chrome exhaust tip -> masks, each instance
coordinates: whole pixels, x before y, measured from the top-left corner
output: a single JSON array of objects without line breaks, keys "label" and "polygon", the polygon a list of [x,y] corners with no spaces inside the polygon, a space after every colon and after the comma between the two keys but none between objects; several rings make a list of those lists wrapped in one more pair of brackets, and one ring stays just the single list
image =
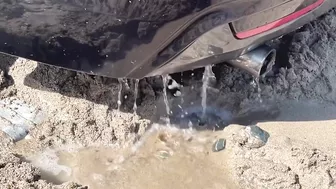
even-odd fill
[{"label": "chrome exhaust tip", "polygon": [[263,45],[247,53],[242,55],[235,59],[227,61],[227,63],[231,64],[233,66],[241,69],[250,73],[253,77],[257,78],[264,77],[268,72],[272,70],[272,68],[275,63],[276,54],[276,50],[268,46],[264,45]]}]

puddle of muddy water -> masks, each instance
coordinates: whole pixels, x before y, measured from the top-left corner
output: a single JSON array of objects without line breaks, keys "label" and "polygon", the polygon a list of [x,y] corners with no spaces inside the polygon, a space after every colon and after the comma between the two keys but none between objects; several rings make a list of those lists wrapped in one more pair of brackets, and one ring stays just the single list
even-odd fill
[{"label": "puddle of muddy water", "polygon": [[[212,146],[218,137],[218,133],[209,131],[199,132],[191,130],[184,130],[173,128],[169,128],[162,126],[153,126],[154,129],[148,132],[141,142],[135,148],[118,148],[96,147],[84,148],[73,151],[62,150],[45,152],[34,157],[31,162],[48,174],[48,181],[74,181],[87,186],[93,189],[118,188],[135,188],[139,189],[156,188],[164,189],[179,188],[210,188],[215,189],[236,188],[229,178],[230,172],[226,164],[228,150],[217,152],[212,152]],[[53,178],[50,178],[50,173],[54,173]]]}]

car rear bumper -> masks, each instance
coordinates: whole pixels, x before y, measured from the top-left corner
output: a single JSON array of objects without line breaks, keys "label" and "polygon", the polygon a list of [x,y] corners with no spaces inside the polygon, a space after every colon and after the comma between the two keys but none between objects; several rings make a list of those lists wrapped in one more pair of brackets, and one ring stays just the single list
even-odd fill
[{"label": "car rear bumper", "polygon": [[[219,63],[236,57],[267,41],[295,30],[336,6],[336,0],[326,0],[314,10],[290,22],[262,33],[253,32],[251,37],[235,35],[235,32],[245,32],[258,26],[265,21],[271,21],[277,18],[281,18],[294,11],[321,1],[322,0],[213,0],[209,1],[199,0],[157,0],[135,1],[122,0],[118,1],[34,1],[19,0],[15,1],[3,1],[0,6],[0,48],[1,52],[76,71],[117,78],[139,78],[183,71],[202,67],[208,64]],[[246,27],[250,17],[253,18],[253,24]],[[261,13],[265,13],[263,18],[254,17]]]},{"label": "car rear bumper", "polygon": [[[245,53],[266,42],[289,33],[312,21],[327,12],[332,8],[336,6],[336,1],[332,0],[326,0],[314,9],[302,15],[297,18],[277,27],[253,36],[247,38],[241,39],[233,35],[232,30],[229,24],[223,24],[212,29],[201,36],[180,53],[152,72],[147,74],[146,77],[150,76],[161,75],[167,73],[174,73],[203,67],[207,65],[224,62],[237,57]],[[138,77],[137,73],[133,73],[133,77]]]}]

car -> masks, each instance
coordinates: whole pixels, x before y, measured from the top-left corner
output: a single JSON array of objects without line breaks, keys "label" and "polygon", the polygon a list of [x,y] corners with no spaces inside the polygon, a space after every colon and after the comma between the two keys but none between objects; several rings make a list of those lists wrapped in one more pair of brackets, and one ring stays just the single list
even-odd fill
[{"label": "car", "polygon": [[323,14],[336,6],[336,0],[84,0],[60,0],[56,1],[42,0],[3,0],[0,4],[0,51],[6,54],[33,60],[55,66],[86,73],[114,78],[134,78],[138,79],[146,77],[176,73],[219,63],[226,62],[245,70],[255,76],[264,74],[269,70],[276,55],[276,51],[264,43],[293,31]]}]

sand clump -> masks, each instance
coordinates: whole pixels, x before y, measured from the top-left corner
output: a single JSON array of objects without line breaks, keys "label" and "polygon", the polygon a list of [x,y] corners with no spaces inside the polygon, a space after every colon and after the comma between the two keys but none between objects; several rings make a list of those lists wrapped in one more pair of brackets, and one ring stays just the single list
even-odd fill
[{"label": "sand clump", "polygon": [[0,188],[23,188],[46,189],[83,189],[87,188],[78,184],[70,182],[60,185],[54,185],[42,179],[41,178],[41,171],[30,163],[26,162],[22,157],[14,153],[10,152],[10,150],[14,144],[12,140],[7,136],[1,132],[0,143]]},{"label": "sand clump", "polygon": [[[16,187],[21,188],[51,188],[51,185],[48,185],[45,181],[39,180],[40,174],[39,176],[39,171],[38,169],[33,167],[31,164],[23,162],[17,157],[12,154],[1,154],[0,165],[1,165],[0,172],[1,177],[0,182],[1,187],[4,188],[12,188]],[[11,176],[6,176],[9,175]]]},{"label": "sand clump", "polygon": [[[125,147],[131,144],[141,136],[149,125],[152,110],[145,105],[141,107],[141,104],[151,100],[151,92],[148,88],[146,82],[142,82],[139,86],[145,88],[140,94],[138,100],[139,114],[132,113],[134,100],[131,90],[123,86],[123,102],[122,111],[116,111],[117,101],[118,82],[113,79],[108,79],[101,77],[97,77],[38,64],[33,61],[5,57],[0,69],[1,77],[0,93],[1,99],[7,98],[24,100],[22,101],[39,109],[46,115],[44,121],[35,128],[31,129],[25,141],[17,147],[12,139],[2,133],[2,139],[0,145],[4,163],[0,170],[4,174],[0,183],[1,187],[20,188],[84,188],[86,187],[71,182],[60,185],[55,185],[42,179],[40,170],[32,165],[29,161],[22,159],[15,153],[35,153],[46,148],[55,148],[69,146],[73,148],[79,148],[87,146],[113,146],[117,145]],[[7,153],[9,157],[14,158],[16,162],[11,162],[7,157]],[[128,84],[132,87],[133,83]]]},{"label": "sand clump", "polygon": [[[20,99],[31,105],[41,109],[46,115],[45,120],[35,128],[31,129],[29,135],[30,140],[24,140],[28,143],[22,148],[34,148],[30,151],[36,151],[48,148],[54,148],[73,145],[77,148],[85,146],[112,145],[121,145],[126,146],[133,143],[145,130],[151,121],[142,118],[136,114],[127,112],[127,106],[125,112],[119,112],[113,109],[116,104],[116,95],[112,93],[117,91],[117,82],[113,81],[107,85],[101,87],[99,81],[94,80],[84,74],[78,74],[65,70],[52,69],[40,73],[49,81],[43,80],[41,82],[49,82],[47,87],[33,77],[27,79],[28,75],[38,67],[37,63],[32,61],[28,61],[21,59],[13,60],[14,65],[9,64],[8,74],[14,82],[12,85],[8,85],[6,77],[2,77],[7,87],[1,91],[1,98],[7,98]],[[4,164],[0,169],[0,171],[3,175],[0,183],[1,187],[8,188],[84,188],[84,186],[72,183],[66,183],[62,185],[54,185],[42,179],[40,170],[28,162],[21,159],[11,152],[15,147],[12,139],[2,133],[3,137],[0,144]],[[65,76],[70,75],[67,81],[58,80],[59,74]],[[96,98],[96,103],[84,98],[88,94],[93,95],[87,98]],[[16,162],[11,162],[5,154],[9,154],[8,157],[14,158]],[[68,92],[68,96],[61,94],[61,90]],[[105,98],[108,102],[97,102],[97,101]],[[86,79],[83,83],[79,83],[83,78]],[[72,85],[79,87],[75,89],[71,88]],[[75,97],[71,97],[71,93],[75,93]],[[54,75],[46,76],[49,72]]]},{"label": "sand clump", "polygon": [[[285,98],[302,100],[309,99],[324,101],[335,102],[335,78],[334,71],[336,66],[335,62],[336,54],[336,36],[334,35],[336,31],[336,10],[334,9],[327,14],[320,18],[320,19],[308,24],[293,34],[289,47],[288,56],[289,69],[281,68],[278,76],[269,83],[268,86],[263,86],[266,91],[262,94],[267,95],[267,93],[274,94],[281,94]],[[273,90],[269,90],[271,86]]]},{"label": "sand clump", "polygon": [[335,102],[336,99],[334,94],[335,88],[335,80],[334,71],[336,66],[334,61],[336,57],[335,50],[336,52],[336,37],[334,34],[336,30],[336,24],[335,19],[336,11],[332,10],[329,14],[322,16],[322,18],[307,25],[294,34],[289,50],[289,61],[291,68],[286,70],[281,68],[279,76],[276,80],[277,85],[274,86],[275,91],[288,94],[285,97],[292,99],[316,99],[326,101]]},{"label": "sand clump", "polygon": [[271,136],[268,142],[264,147],[246,150],[246,148],[238,147],[234,148],[234,154],[231,163],[234,168],[234,174],[243,188],[291,188],[295,189],[300,188],[335,188],[336,170],[336,160],[334,155],[329,153],[325,153],[304,143],[282,136]]},{"label": "sand clump", "polygon": [[[31,131],[32,137],[40,142],[43,147],[58,146],[65,144],[76,144],[84,146],[93,145],[111,145],[117,142],[123,144],[131,137],[139,132],[143,132],[150,122],[142,118],[138,115],[126,112],[119,112],[114,109],[117,101],[116,97],[118,83],[114,81],[109,81],[110,83],[103,85],[99,79],[96,80],[87,75],[74,73],[66,70],[59,71],[54,68],[39,68],[41,72],[40,78],[26,76],[38,66],[36,62],[18,59],[11,69],[9,73],[16,82],[12,87],[21,89],[16,92],[15,97],[23,100],[42,109],[46,114],[46,120],[38,128]],[[60,79],[56,80],[59,75],[64,76]],[[29,86],[35,87],[35,89]]]},{"label": "sand clump", "polygon": [[[335,182],[336,176],[336,153],[329,151],[325,152],[315,148],[304,142],[295,139],[291,139],[285,136],[276,135],[272,135],[267,139],[267,143],[260,145],[260,141],[256,140],[255,135],[246,136],[246,127],[239,125],[230,125],[218,134],[220,137],[224,132],[227,143],[225,148],[230,152],[227,163],[231,169],[233,177],[239,184],[240,188],[258,189],[269,188],[289,188],[293,189],[306,188],[336,188]],[[263,138],[263,134],[259,133],[259,137]]]}]

